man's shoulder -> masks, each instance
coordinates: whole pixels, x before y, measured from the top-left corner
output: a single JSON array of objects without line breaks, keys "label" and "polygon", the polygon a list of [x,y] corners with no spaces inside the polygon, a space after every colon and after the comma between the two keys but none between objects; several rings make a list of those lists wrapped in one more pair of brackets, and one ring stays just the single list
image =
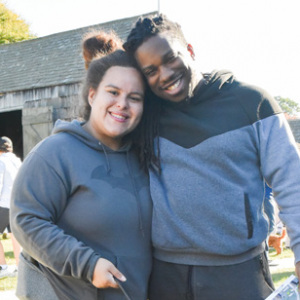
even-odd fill
[{"label": "man's shoulder", "polygon": [[279,105],[276,101],[273,96],[264,89],[255,85],[250,84],[236,80],[235,79],[235,84],[233,84],[230,90],[233,94],[246,113],[250,116],[252,120],[257,120],[262,119],[279,113],[283,113]]}]

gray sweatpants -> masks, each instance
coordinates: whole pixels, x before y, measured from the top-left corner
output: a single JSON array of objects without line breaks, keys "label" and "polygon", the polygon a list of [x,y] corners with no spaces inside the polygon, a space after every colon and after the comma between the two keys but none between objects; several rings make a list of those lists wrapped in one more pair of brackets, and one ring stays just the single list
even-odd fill
[{"label": "gray sweatpants", "polygon": [[176,264],[154,260],[153,269],[150,282],[150,300],[247,300],[264,300],[271,294],[274,288],[270,273],[267,259],[264,253],[248,261],[238,264],[226,266],[193,266]]}]

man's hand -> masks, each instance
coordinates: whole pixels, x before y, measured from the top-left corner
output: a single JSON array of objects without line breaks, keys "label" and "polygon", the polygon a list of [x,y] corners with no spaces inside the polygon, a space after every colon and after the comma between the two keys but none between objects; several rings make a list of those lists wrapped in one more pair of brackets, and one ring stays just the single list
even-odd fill
[{"label": "man's hand", "polygon": [[94,271],[92,284],[96,287],[99,288],[107,288],[111,287],[114,288],[118,288],[118,284],[115,281],[113,277],[115,277],[124,282],[126,279],[124,275],[109,261],[103,258],[100,258],[97,262]]}]

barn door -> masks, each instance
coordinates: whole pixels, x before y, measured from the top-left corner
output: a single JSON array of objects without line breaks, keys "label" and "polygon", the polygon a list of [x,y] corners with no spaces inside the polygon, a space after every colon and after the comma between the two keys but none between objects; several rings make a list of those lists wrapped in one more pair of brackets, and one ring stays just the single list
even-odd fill
[{"label": "barn door", "polygon": [[53,107],[32,107],[30,108],[23,108],[22,111],[23,138],[24,158],[28,154],[33,147],[43,139],[50,135],[53,128]]}]

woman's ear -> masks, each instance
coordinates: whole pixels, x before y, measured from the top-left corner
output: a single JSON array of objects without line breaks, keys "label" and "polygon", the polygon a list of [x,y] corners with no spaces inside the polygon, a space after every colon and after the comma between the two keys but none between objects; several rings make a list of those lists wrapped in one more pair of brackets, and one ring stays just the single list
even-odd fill
[{"label": "woman's ear", "polygon": [[92,88],[90,88],[89,91],[88,96],[88,100],[91,107],[92,105],[93,104],[96,93],[96,91]]},{"label": "woman's ear", "polygon": [[187,46],[187,50],[188,50],[193,60],[195,59],[195,53],[191,44],[188,44]]}]

